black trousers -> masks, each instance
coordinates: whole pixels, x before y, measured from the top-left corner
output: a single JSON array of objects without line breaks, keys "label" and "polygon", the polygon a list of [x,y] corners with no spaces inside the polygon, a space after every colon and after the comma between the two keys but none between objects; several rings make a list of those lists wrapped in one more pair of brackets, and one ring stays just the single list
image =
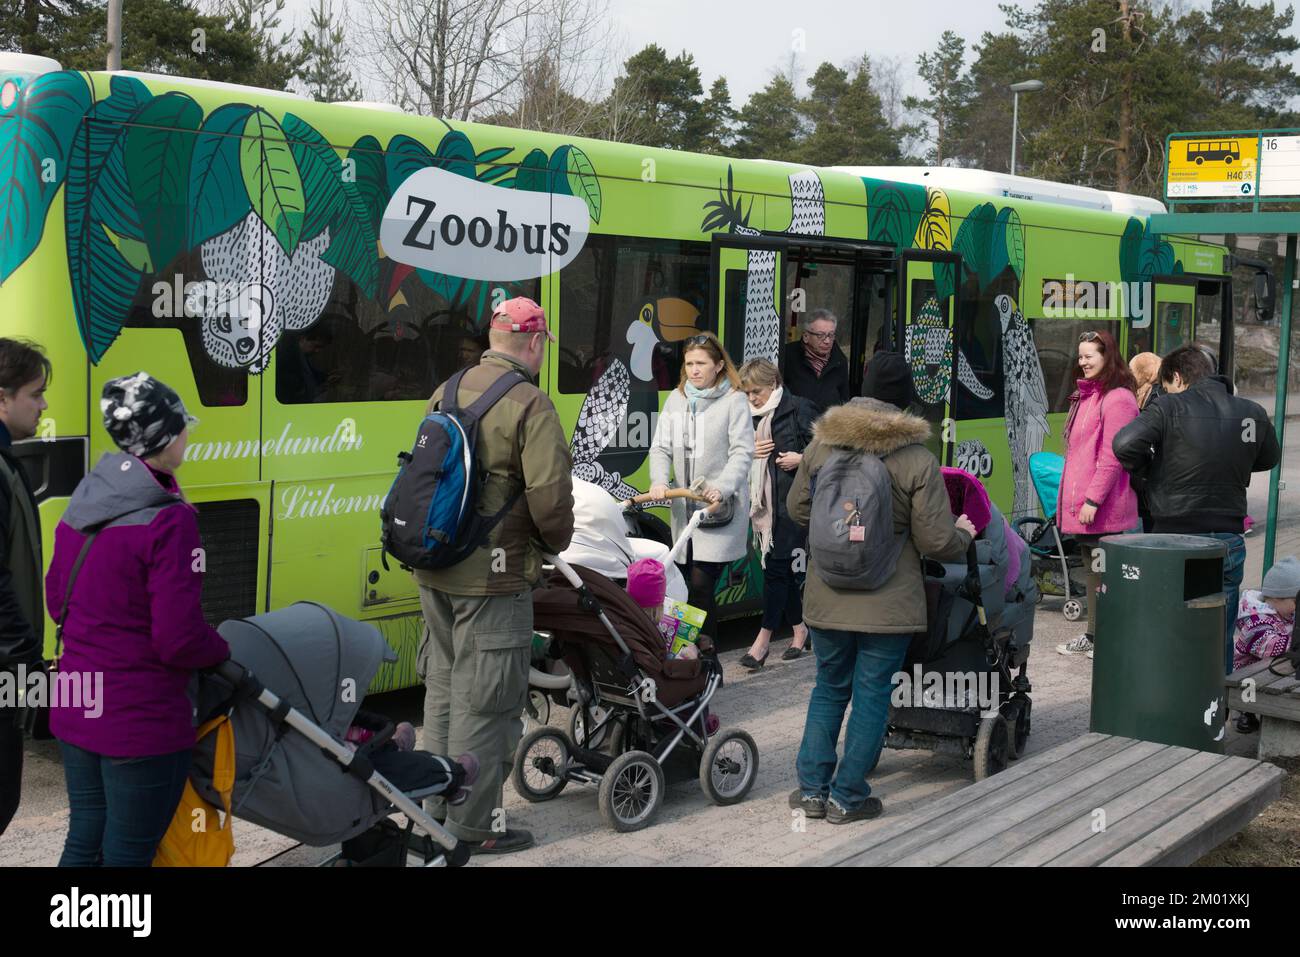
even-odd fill
[{"label": "black trousers", "polygon": [[774,632],[784,623],[794,626],[802,623],[802,591],[796,575],[792,570],[793,558],[778,559],[768,556],[764,570],[763,611],[761,627]]},{"label": "black trousers", "polygon": [[20,801],[23,764],[23,732],[17,721],[17,711],[0,708],[0,836],[3,834],[15,815]]}]

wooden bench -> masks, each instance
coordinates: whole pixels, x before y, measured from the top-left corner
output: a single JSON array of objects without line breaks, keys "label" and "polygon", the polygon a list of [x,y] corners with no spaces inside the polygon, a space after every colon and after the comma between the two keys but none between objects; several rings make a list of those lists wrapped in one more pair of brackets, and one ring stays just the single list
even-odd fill
[{"label": "wooden bench", "polygon": [[1226,680],[1228,708],[1234,711],[1250,712],[1259,716],[1261,721],[1258,743],[1258,757],[1262,759],[1300,755],[1300,680],[1295,676],[1276,676],[1268,670],[1269,661],[1265,660],[1247,666],[1232,673]]},{"label": "wooden bench", "polygon": [[822,866],[991,866],[1058,866],[1189,865],[1238,831],[1280,794],[1282,769],[1257,761],[1092,732],[1043,753],[1019,761],[1006,770],[896,819],[887,818],[860,839],[838,847],[813,863]]}]

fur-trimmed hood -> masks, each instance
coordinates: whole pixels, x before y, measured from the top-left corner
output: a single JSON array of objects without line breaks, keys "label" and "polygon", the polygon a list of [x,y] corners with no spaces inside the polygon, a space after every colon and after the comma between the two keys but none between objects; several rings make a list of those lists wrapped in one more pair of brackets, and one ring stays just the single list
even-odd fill
[{"label": "fur-trimmed hood", "polygon": [[931,435],[931,424],[922,418],[875,399],[857,397],[845,404],[831,408],[814,425],[814,437],[826,445],[858,449],[882,457],[908,445],[924,443]]}]

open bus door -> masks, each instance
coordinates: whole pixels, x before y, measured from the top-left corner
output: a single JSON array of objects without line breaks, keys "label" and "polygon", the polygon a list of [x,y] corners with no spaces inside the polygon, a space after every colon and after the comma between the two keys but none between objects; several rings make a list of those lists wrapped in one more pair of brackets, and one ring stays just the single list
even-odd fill
[{"label": "open bus door", "polygon": [[1182,275],[1156,277],[1150,322],[1131,325],[1126,353],[1129,358],[1141,351],[1152,351],[1163,357],[1179,347],[1195,342],[1210,347],[1216,355],[1219,373],[1232,378],[1234,364],[1233,311],[1232,285],[1230,276]]},{"label": "open bus door", "polygon": [[955,439],[954,430],[945,426],[953,421],[953,390],[950,385],[957,380],[956,322],[959,284],[943,274],[951,269],[951,277],[960,277],[960,255],[938,250],[907,250],[897,264],[899,281],[896,340],[903,355],[912,365],[916,395],[924,416],[933,426],[927,446],[943,464],[951,466]]}]

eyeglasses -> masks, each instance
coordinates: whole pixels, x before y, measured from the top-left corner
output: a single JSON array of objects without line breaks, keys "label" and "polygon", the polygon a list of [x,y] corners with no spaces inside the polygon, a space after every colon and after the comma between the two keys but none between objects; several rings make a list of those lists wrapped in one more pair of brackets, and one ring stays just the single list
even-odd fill
[{"label": "eyeglasses", "polygon": [[804,336],[813,338],[825,341],[834,339],[835,335],[835,331],[827,332],[820,332],[804,331]]},{"label": "eyeglasses", "polygon": [[1093,331],[1081,333],[1078,340],[1081,343],[1098,341],[1100,338],[1100,333]]}]

